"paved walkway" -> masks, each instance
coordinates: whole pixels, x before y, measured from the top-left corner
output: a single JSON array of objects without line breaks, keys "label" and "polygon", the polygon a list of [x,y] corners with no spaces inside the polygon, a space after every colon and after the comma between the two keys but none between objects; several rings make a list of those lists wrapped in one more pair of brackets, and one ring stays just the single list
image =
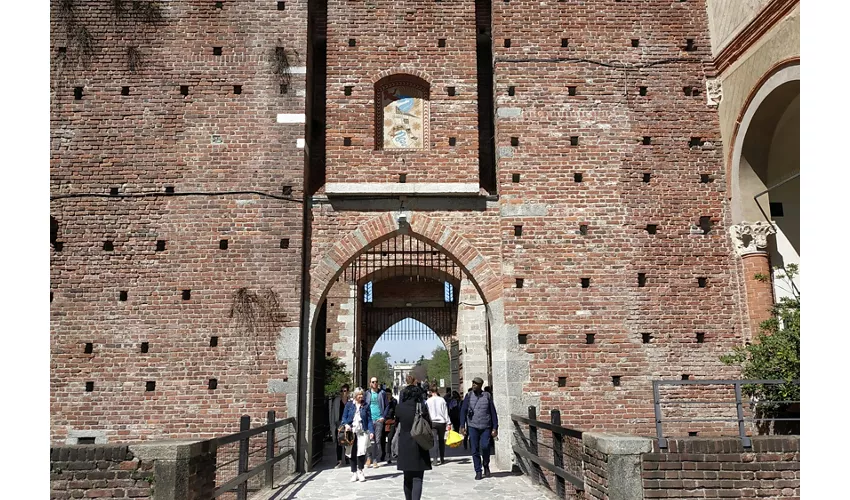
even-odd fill
[{"label": "paved walkway", "polygon": [[[468,451],[460,447],[456,449],[447,449],[446,464],[434,467],[424,475],[422,500],[470,500],[477,499],[500,500],[547,500],[553,498],[534,486],[527,477],[496,469],[495,460],[491,461],[492,477],[474,481],[474,471]],[[393,465],[383,465],[377,469],[366,469],[366,482],[350,482],[351,473],[349,467],[344,465],[337,469],[333,468],[336,462],[335,452],[330,446],[326,446],[323,461],[315,470],[299,477],[295,482],[267,497],[271,500],[323,500],[328,499],[351,500],[396,500],[404,498],[402,479],[403,473]]]}]

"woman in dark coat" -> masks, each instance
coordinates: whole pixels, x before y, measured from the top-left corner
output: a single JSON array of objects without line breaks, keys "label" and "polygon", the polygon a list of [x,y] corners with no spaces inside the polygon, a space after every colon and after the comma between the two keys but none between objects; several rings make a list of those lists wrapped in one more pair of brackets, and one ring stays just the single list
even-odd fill
[{"label": "woman in dark coat", "polygon": [[408,386],[402,390],[396,410],[398,448],[397,469],[404,472],[404,488],[405,500],[420,500],[422,492],[422,484],[425,470],[431,470],[431,463],[429,451],[420,447],[410,434],[416,412],[416,404],[420,403],[422,416],[430,423],[430,419],[425,401],[425,392],[417,386],[415,377],[408,375],[407,380]]}]

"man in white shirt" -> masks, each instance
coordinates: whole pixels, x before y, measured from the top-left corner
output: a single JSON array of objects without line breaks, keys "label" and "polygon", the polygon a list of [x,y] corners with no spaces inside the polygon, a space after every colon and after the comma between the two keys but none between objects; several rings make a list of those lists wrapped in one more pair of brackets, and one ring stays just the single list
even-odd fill
[{"label": "man in white shirt", "polygon": [[[433,447],[435,454],[439,453],[438,457],[434,457],[434,465],[445,464],[444,454],[445,456],[445,435],[446,431],[451,429],[447,406],[444,398],[439,396],[437,387],[433,386],[429,388],[430,396],[426,402],[428,410],[432,423],[432,428],[437,437],[438,447]],[[436,459],[439,458],[439,463]]]}]

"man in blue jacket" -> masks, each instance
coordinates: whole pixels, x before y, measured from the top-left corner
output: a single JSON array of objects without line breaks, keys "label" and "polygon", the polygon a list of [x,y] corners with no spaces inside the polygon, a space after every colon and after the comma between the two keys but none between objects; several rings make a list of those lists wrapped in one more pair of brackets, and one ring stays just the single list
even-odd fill
[{"label": "man in blue jacket", "polygon": [[367,467],[377,468],[379,460],[383,462],[385,457],[383,441],[385,426],[384,427],[385,414],[388,406],[386,393],[380,389],[378,380],[375,376],[370,379],[370,388],[366,393],[364,398],[367,409],[369,407],[370,414],[375,430],[375,437],[371,447],[371,458],[367,463]]},{"label": "man in blue jacket", "polygon": [[490,394],[482,390],[483,380],[479,377],[474,377],[472,384],[472,391],[467,394],[461,407],[460,420],[461,433],[465,436],[469,436],[476,480],[482,480],[482,464],[484,475],[490,478],[491,474],[489,466],[491,438],[495,438],[498,433],[498,421],[495,407]]}]

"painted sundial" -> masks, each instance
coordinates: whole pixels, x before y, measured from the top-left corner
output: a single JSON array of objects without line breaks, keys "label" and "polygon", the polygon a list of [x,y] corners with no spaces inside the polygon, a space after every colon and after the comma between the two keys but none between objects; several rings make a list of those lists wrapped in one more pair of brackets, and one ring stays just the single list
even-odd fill
[{"label": "painted sundial", "polygon": [[417,88],[403,84],[386,86],[381,93],[381,104],[383,111],[383,149],[420,149],[425,147],[425,97],[423,91]]}]

